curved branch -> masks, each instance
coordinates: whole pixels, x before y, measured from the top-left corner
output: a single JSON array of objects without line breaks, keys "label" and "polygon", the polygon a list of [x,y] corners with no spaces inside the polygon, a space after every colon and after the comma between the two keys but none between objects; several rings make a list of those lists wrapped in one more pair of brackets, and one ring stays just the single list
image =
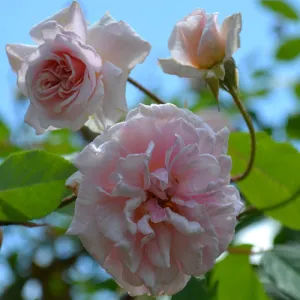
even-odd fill
[{"label": "curved branch", "polygon": [[278,209],[283,207],[289,204],[295,200],[300,196],[300,188],[297,189],[295,193],[285,200],[279,203],[272,205],[268,207],[262,208],[259,209],[253,206],[249,206],[247,209],[237,216],[238,221],[239,220],[243,217],[254,212],[259,212],[263,213]]},{"label": "curved branch", "polygon": [[69,204],[73,202],[77,199],[77,195],[73,194],[69,196],[64,198],[58,208],[60,208],[64,207]]},{"label": "curved branch", "polygon": [[251,149],[250,158],[246,169],[242,174],[235,176],[230,179],[234,182],[237,182],[242,180],[246,178],[249,174],[254,164],[256,152],[256,139],[255,130],[253,125],[252,120],[246,109],[240,100],[237,92],[235,88],[233,88],[230,84],[228,85],[227,86],[228,90],[232,97],[235,103],[243,117],[247,125],[250,134],[251,142]]},{"label": "curved branch", "polygon": [[164,104],[166,103],[157,96],[153,93],[147,89],[135,80],[133,78],[129,77],[127,78],[128,82],[129,82],[138,89],[154,101],[159,104]]}]

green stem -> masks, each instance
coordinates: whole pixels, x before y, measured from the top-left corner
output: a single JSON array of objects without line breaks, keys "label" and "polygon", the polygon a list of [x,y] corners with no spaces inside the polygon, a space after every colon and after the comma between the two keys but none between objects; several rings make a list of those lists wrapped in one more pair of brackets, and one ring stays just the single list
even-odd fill
[{"label": "green stem", "polygon": [[129,82],[138,89],[154,101],[159,104],[164,104],[166,103],[157,96],[153,93],[147,89],[135,80],[133,78],[129,77],[127,78],[128,82]]},{"label": "green stem", "polygon": [[235,88],[234,88],[229,84],[227,85],[228,91],[231,95],[235,103],[243,117],[247,125],[250,134],[251,142],[251,149],[250,158],[246,169],[242,174],[235,176],[230,179],[234,182],[237,182],[242,180],[246,178],[249,174],[254,164],[256,152],[256,139],[255,130],[250,116],[244,106],[241,102],[239,98],[238,94]]},{"label": "green stem", "polygon": [[239,220],[245,216],[246,216],[252,213],[259,212],[263,213],[278,209],[283,207],[291,203],[297,199],[300,195],[300,187],[295,193],[285,200],[279,203],[272,205],[268,207],[262,208],[257,208],[253,206],[250,206],[244,211],[240,214],[238,215],[237,219]]},{"label": "green stem", "polygon": [[69,196],[65,198],[64,198],[59,206],[59,208],[65,207],[67,205],[73,202],[77,199],[77,196],[74,194],[73,194]]}]

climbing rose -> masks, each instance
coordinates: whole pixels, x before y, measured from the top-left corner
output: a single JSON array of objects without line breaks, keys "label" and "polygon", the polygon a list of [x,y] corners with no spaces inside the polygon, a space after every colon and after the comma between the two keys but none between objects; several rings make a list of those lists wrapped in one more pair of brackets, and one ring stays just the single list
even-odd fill
[{"label": "climbing rose", "polygon": [[198,117],[186,109],[180,109],[171,104],[146,106],[142,105],[130,112],[124,122],[114,125],[82,150],[76,159],[75,164],[83,176],[79,189],[74,218],[67,233],[78,236],[87,250],[116,281],[132,295],[149,294],[156,295],[167,294],[171,295],[183,289],[190,277],[203,275],[212,268],[217,257],[226,250],[233,237],[236,221],[236,217],[242,208],[239,193],[230,183],[231,158],[226,155],[227,150],[228,130],[225,128],[216,133]]},{"label": "climbing rose", "polygon": [[88,29],[82,10],[77,2],[73,2],[70,7],[66,8],[32,28],[30,35],[38,45],[32,46],[21,44],[10,44],[5,47],[11,66],[18,76],[18,86],[23,94],[30,98],[30,105],[24,120],[35,129],[37,134],[41,134],[46,130],[65,127],[74,130],[80,129],[91,115],[100,128],[111,125],[118,120],[123,113],[127,111],[125,95],[125,88],[128,72],[137,64],[143,62],[150,50],[150,45],[145,41],[126,23],[116,21],[108,14]]},{"label": "climbing rose", "polygon": [[240,40],[239,36],[242,26],[240,13],[234,14],[224,20],[221,29],[218,28],[217,19],[217,13],[211,14],[206,14],[205,10],[201,9],[197,9],[176,24],[170,37],[168,45],[172,57],[168,59],[160,59],[159,61],[162,68],[165,73],[174,74],[183,77],[198,77],[203,78],[215,76],[223,80],[225,73],[223,62],[232,56],[236,50],[240,47]]}]

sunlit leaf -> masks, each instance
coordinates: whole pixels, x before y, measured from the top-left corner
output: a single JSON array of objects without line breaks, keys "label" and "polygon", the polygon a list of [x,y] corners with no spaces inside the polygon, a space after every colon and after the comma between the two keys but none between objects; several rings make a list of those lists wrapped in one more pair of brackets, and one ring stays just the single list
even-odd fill
[{"label": "sunlit leaf", "polygon": [[292,20],[296,20],[299,18],[297,13],[295,9],[287,2],[289,1],[279,0],[262,0],[261,3],[263,6],[271,10],[277,14],[281,16]]},{"label": "sunlit leaf", "polygon": [[69,162],[59,156],[43,151],[33,150],[11,155],[0,165],[0,220],[5,221],[23,221],[42,217],[48,214],[58,207],[63,197],[69,192],[64,186],[66,180],[72,173],[76,171],[74,166]]},{"label": "sunlit leaf", "polygon": [[[212,284],[218,283],[217,290],[217,300],[265,300],[269,299],[266,294],[255,272],[250,264],[248,255],[240,254],[229,254],[225,259],[217,263],[213,271],[212,278]],[[241,246],[239,247],[250,249],[252,246]],[[185,298],[188,299],[193,299],[191,298]]]},{"label": "sunlit leaf", "polygon": [[276,52],[276,58],[280,60],[292,60],[296,58],[300,55],[300,38],[298,37],[294,38],[292,38],[285,41],[279,46]]},{"label": "sunlit leaf", "polygon": [[[248,201],[253,205],[259,209],[264,209],[281,203],[290,200],[290,201],[283,206],[265,212],[265,214],[274,218],[282,222],[285,226],[296,229],[300,229],[300,195],[298,195],[300,184],[299,180],[300,160],[300,153],[291,145],[287,143],[278,143],[265,133],[257,133],[257,153],[254,166],[249,176],[245,179],[239,182],[238,186]],[[250,153],[250,138],[248,133],[236,133],[230,134],[229,147],[229,152],[232,157],[233,165],[232,175],[239,174],[244,171],[248,162]]]}]

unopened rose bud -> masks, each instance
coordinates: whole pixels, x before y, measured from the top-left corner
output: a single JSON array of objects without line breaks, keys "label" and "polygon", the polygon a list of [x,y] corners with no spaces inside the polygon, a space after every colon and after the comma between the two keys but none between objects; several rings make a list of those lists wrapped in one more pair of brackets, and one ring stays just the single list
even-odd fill
[{"label": "unopened rose bud", "polygon": [[241,14],[237,13],[230,16],[225,19],[221,28],[218,27],[217,20],[217,13],[212,14],[208,14],[202,9],[197,9],[189,15],[176,24],[169,40],[169,47],[172,57],[168,59],[160,59],[159,63],[165,73],[173,74],[180,77],[195,78],[203,78],[209,86],[216,98],[218,99],[219,85],[218,79],[223,80],[225,75],[225,64],[232,56],[240,46],[240,39],[239,35],[242,27]]}]

